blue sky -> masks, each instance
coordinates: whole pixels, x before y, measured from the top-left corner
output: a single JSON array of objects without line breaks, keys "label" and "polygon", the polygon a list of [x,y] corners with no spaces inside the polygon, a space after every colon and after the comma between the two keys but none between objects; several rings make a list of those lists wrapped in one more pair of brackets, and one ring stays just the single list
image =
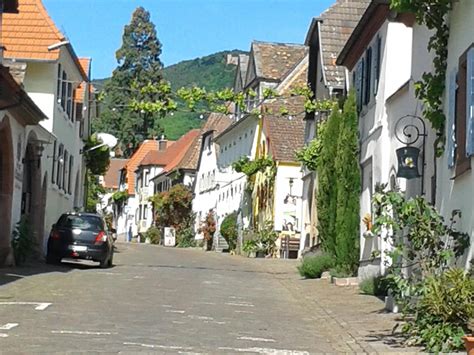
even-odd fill
[{"label": "blue sky", "polygon": [[183,60],[196,58],[226,49],[237,49],[248,50],[252,40],[299,43],[304,41],[311,19],[319,14],[336,0],[42,0],[50,15],[58,26],[70,39],[78,55],[92,57],[92,78],[108,77],[116,66],[115,51],[120,47],[123,27],[130,22],[131,15],[136,7],[143,6],[150,12],[157,29],[159,38],[163,45],[162,61],[167,66]]}]

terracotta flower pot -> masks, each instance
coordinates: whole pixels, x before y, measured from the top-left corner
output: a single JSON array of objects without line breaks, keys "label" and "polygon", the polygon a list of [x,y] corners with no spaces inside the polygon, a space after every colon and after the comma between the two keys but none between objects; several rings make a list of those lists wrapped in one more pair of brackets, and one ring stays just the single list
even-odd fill
[{"label": "terracotta flower pot", "polygon": [[465,336],[462,338],[464,341],[465,347],[468,355],[474,355],[474,336]]}]

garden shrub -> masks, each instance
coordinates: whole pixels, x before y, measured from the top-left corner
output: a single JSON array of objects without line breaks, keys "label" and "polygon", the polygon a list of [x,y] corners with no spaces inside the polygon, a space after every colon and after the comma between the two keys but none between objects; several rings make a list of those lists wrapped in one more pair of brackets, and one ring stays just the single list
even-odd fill
[{"label": "garden shrub", "polygon": [[[373,231],[378,237],[382,237],[391,249],[384,252],[390,263],[386,278],[392,295],[401,307],[403,324],[402,329],[408,345],[424,346],[430,352],[449,352],[458,350],[462,347],[461,337],[467,330],[467,319],[474,316],[474,287],[473,280],[461,270],[449,269],[464,253],[469,243],[469,235],[456,230],[455,225],[460,212],[454,210],[448,224],[435,208],[422,197],[407,199],[401,191],[385,191],[386,186],[377,186],[373,201],[376,216]],[[387,230],[391,233],[382,233]]]},{"label": "garden shrub", "polygon": [[181,230],[176,236],[176,243],[177,247],[182,248],[194,247],[196,246],[195,235],[194,231],[192,227],[193,226],[188,226],[185,228],[181,229]]},{"label": "garden shrub", "polygon": [[416,317],[406,318],[407,322],[402,329],[411,335],[411,344],[416,345],[424,345],[429,352],[446,352],[462,349],[463,342],[461,337],[467,333],[467,326],[469,321],[474,315],[474,280],[461,269],[450,269],[437,276],[431,276],[424,281],[424,289],[419,298],[419,302],[407,305],[410,314],[416,314]]},{"label": "garden shrub", "polygon": [[229,246],[229,250],[235,250],[237,245],[238,228],[237,225],[237,213],[233,212],[225,217],[222,223],[220,228],[220,232],[222,236],[226,241]]},{"label": "garden shrub", "polygon": [[298,270],[301,276],[312,279],[316,278],[320,278],[323,272],[328,270],[334,266],[334,259],[330,255],[324,254],[326,255],[322,255],[309,257],[303,259],[302,263],[298,266]]},{"label": "garden shrub", "polygon": [[378,276],[379,277],[374,277],[363,280],[359,285],[360,290],[363,294],[377,296],[386,296],[388,292],[387,286],[388,288],[388,286],[387,282],[384,277]]},{"label": "garden shrub", "polygon": [[145,234],[145,239],[148,238],[150,239],[150,243],[153,244],[160,244],[161,240],[161,231],[155,226],[151,226],[147,231]]}]

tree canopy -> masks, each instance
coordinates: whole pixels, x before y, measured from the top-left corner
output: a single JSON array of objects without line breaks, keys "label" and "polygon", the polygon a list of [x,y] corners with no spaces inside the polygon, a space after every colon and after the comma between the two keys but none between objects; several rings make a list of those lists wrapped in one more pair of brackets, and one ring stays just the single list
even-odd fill
[{"label": "tree canopy", "polygon": [[[150,13],[142,7],[138,7],[133,14],[130,24],[125,26],[122,38],[122,46],[115,52],[118,65],[111,78],[106,84],[104,90],[105,94],[103,107],[103,111],[95,125],[95,130],[100,130],[113,134],[119,139],[124,155],[129,156],[134,150],[140,141],[147,138],[161,133],[159,119],[163,117],[163,112],[140,109],[137,105],[130,104],[132,99],[137,102],[159,102],[164,101],[165,106],[167,99],[167,83],[163,80],[162,73],[163,65],[160,59],[161,49],[161,44],[157,36],[155,25],[151,22]],[[157,86],[161,90],[156,90]]]}]

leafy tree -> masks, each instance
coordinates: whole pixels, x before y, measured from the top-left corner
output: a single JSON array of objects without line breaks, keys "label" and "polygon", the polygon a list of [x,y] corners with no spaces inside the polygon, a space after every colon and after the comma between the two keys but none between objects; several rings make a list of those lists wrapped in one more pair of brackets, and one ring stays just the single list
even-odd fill
[{"label": "leafy tree", "polygon": [[98,176],[88,173],[87,176],[87,191],[86,212],[90,212],[94,213],[97,212],[97,205],[100,201],[99,195],[104,194],[105,190],[99,182]]},{"label": "leafy tree", "polygon": [[349,95],[344,105],[337,143],[337,153],[335,156],[335,171],[337,178],[332,181],[336,184],[337,195],[336,222],[335,227],[336,257],[338,266],[344,268],[349,272],[355,272],[359,261],[359,214],[360,180],[358,129],[358,116],[357,112],[355,92],[353,90]]},{"label": "leafy tree", "polygon": [[104,111],[95,125],[95,130],[102,130],[113,134],[119,138],[125,155],[129,157],[140,141],[150,136],[160,133],[159,119],[163,117],[163,111],[145,110],[137,104],[143,102],[169,104],[169,85],[162,79],[162,63],[159,57],[161,53],[161,44],[157,36],[155,26],[150,19],[150,13],[142,7],[138,7],[133,14],[130,24],[125,27],[122,39],[122,46],[117,50],[116,55],[118,66],[114,71],[112,76],[105,86]]},{"label": "leafy tree", "polygon": [[94,134],[89,138],[84,147],[86,163],[88,169],[95,175],[104,175],[107,171],[110,164],[110,149],[106,146],[102,146],[102,147],[91,150],[90,149],[95,147],[101,144],[101,143]]},{"label": "leafy tree", "polygon": [[164,192],[154,195],[151,199],[154,207],[155,215],[155,222],[157,227],[173,227],[176,229],[176,233],[178,234],[189,225],[189,217],[192,212],[192,193],[189,188],[181,184],[178,184],[171,187],[169,191]]}]

